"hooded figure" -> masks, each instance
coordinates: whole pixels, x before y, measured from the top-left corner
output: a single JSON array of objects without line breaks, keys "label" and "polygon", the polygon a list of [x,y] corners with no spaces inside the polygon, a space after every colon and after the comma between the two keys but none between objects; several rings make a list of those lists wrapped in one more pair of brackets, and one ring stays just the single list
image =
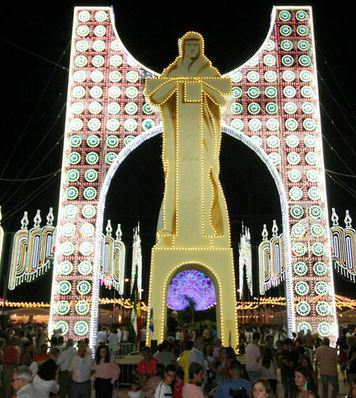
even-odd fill
[{"label": "hooded figure", "polygon": [[230,235],[227,208],[219,179],[219,161],[221,137],[220,114],[220,107],[225,104],[225,97],[230,91],[230,79],[221,78],[218,71],[204,54],[204,42],[202,36],[195,32],[188,32],[179,41],[179,57],[163,71],[159,79],[146,79],[145,94],[151,104],[160,106],[163,123],[163,145],[162,156],[165,178],[165,189],[157,229],[158,246],[168,247],[230,247]]}]

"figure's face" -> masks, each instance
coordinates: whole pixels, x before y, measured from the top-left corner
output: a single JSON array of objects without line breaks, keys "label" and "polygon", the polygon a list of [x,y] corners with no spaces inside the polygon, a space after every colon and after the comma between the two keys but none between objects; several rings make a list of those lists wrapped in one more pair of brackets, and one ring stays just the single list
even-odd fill
[{"label": "figure's face", "polygon": [[306,381],[306,377],[305,379],[304,375],[297,371],[295,371],[295,382],[296,386],[300,388],[301,387],[303,387]]},{"label": "figure's face", "polygon": [[184,46],[184,52],[187,57],[191,59],[195,59],[199,55],[200,49],[200,44],[198,40],[186,40]]},{"label": "figure's face", "polygon": [[258,383],[255,384],[253,388],[252,394],[254,398],[267,398],[268,396],[265,386],[263,384],[258,382]]}]

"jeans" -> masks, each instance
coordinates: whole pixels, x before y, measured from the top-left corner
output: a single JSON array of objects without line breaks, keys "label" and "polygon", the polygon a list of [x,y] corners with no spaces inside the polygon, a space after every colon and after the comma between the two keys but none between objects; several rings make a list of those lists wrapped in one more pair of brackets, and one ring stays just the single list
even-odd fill
[{"label": "jeans", "polygon": [[329,383],[331,384],[333,389],[331,397],[333,398],[337,398],[338,391],[339,387],[338,382],[338,377],[337,375],[333,376],[325,375],[320,375],[322,387],[322,398],[328,398],[328,387]]}]

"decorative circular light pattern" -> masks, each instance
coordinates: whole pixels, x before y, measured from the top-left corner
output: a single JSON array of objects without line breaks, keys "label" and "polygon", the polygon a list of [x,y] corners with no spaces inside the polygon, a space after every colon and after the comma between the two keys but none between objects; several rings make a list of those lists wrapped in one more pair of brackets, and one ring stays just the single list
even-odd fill
[{"label": "decorative circular light pattern", "polygon": [[66,218],[74,218],[77,214],[78,209],[77,206],[71,205],[66,205],[64,208],[64,213]]},{"label": "decorative circular light pattern", "polygon": [[265,55],[263,59],[263,63],[267,66],[271,67],[275,65],[276,63],[276,58],[275,56],[271,54],[266,54],[268,55]]},{"label": "decorative circular light pattern", "polygon": [[78,20],[81,22],[87,22],[91,19],[91,15],[88,11],[84,10],[84,11],[79,12],[78,16]]},{"label": "decorative circular light pattern", "polygon": [[92,131],[96,131],[100,130],[101,126],[101,122],[100,119],[96,118],[91,118],[88,122],[88,129]]},{"label": "decorative circular light pattern", "polygon": [[89,219],[94,218],[96,214],[96,208],[92,205],[84,205],[82,209],[82,216],[83,214],[84,218]]},{"label": "decorative circular light pattern", "polygon": [[299,261],[294,264],[294,273],[299,276],[303,276],[307,274],[308,270],[308,268],[305,262]]},{"label": "decorative circular light pattern", "polygon": [[277,104],[273,102],[268,102],[265,107],[266,113],[269,114],[276,114],[278,109]]},{"label": "decorative circular light pattern", "polygon": [[114,115],[119,113],[120,111],[120,104],[116,102],[110,102],[107,107],[107,109],[108,113]]},{"label": "decorative circular light pattern", "polygon": [[267,146],[271,148],[278,148],[280,144],[280,140],[279,137],[273,135],[268,137],[267,138],[266,143],[267,141]]},{"label": "decorative circular light pattern", "polygon": [[296,77],[294,72],[291,70],[285,70],[287,71],[283,71],[282,75],[282,79],[287,82],[290,83],[294,81]]},{"label": "decorative circular light pattern", "polygon": [[108,96],[111,98],[117,98],[121,96],[121,89],[117,86],[113,86],[108,89]]},{"label": "decorative circular light pattern", "polygon": [[282,50],[287,51],[291,51],[293,48],[293,42],[290,40],[285,39],[283,40],[282,40],[280,45],[281,45]]},{"label": "decorative circular light pattern", "polygon": [[316,312],[321,316],[327,316],[330,312],[330,308],[329,304],[325,301],[321,301],[316,304]]},{"label": "decorative circular light pattern", "polygon": [[117,71],[111,71],[109,74],[109,78],[110,82],[116,83],[121,81],[122,77],[122,76],[121,72]]},{"label": "decorative circular light pattern", "polygon": [[264,44],[264,49],[267,51],[271,51],[275,49],[275,42],[272,40],[268,39]]},{"label": "decorative circular light pattern", "polygon": [[295,148],[298,147],[299,143],[299,139],[297,135],[291,134],[286,137],[286,142],[287,146],[291,148]]},{"label": "decorative circular light pattern", "polygon": [[78,36],[83,37],[85,37],[89,35],[90,31],[89,27],[86,25],[81,25],[77,28],[77,32]]},{"label": "decorative circular light pattern", "polygon": [[256,146],[261,147],[262,147],[262,140],[260,136],[255,135],[250,138],[251,140]]},{"label": "decorative circular light pattern", "polygon": [[86,200],[94,200],[96,198],[97,194],[97,190],[93,187],[86,187],[83,192],[83,194]]},{"label": "decorative circular light pattern", "polygon": [[302,72],[301,70],[299,77],[300,75],[300,80],[306,83],[311,81],[312,80],[312,76],[311,72],[307,70],[303,70]]},{"label": "decorative circular light pattern", "polygon": [[90,274],[92,271],[92,265],[90,261],[81,261],[78,267],[78,271],[82,276],[86,276]]},{"label": "decorative circular light pattern", "polygon": [[103,52],[105,50],[106,46],[105,41],[101,40],[94,40],[93,45],[92,44],[94,51],[99,52]]},{"label": "decorative circular light pattern", "polygon": [[283,65],[287,67],[291,67],[294,63],[294,59],[293,56],[289,55],[286,55],[282,56],[281,60]]},{"label": "decorative circular light pattern", "polygon": [[78,170],[76,169],[69,169],[67,173],[67,181],[70,182],[75,182],[79,180],[80,174]]},{"label": "decorative circular light pattern", "polygon": [[143,119],[142,126],[143,130],[146,131],[154,127],[155,125],[154,121],[151,119],[145,119],[144,121]]},{"label": "decorative circular light pattern", "polygon": [[80,130],[83,128],[83,121],[79,118],[75,118],[71,121],[70,126],[71,124],[71,129],[75,131],[79,131]]},{"label": "decorative circular light pattern", "polygon": [[316,146],[316,137],[312,135],[308,134],[304,136],[304,143],[307,148],[312,148]]},{"label": "decorative circular light pattern", "polygon": [[124,144],[125,146],[129,144],[135,137],[132,135],[129,135],[125,136],[124,140]]},{"label": "decorative circular light pattern", "polygon": [[193,270],[187,270],[179,273],[173,278],[168,288],[167,301],[168,308],[179,311],[188,308],[190,304],[190,301],[194,302],[195,307],[195,311],[203,311],[211,307],[216,304],[216,292],[215,287],[210,278],[201,271]]},{"label": "decorative circular light pattern", "polygon": [[266,125],[267,129],[271,131],[275,131],[279,129],[279,123],[278,119],[273,118],[269,118],[268,120],[267,118]]},{"label": "decorative circular light pattern", "polygon": [[137,128],[137,121],[135,119],[129,118],[130,119],[126,119],[124,123],[124,129],[130,132],[132,132],[136,130]]},{"label": "decorative circular light pattern", "polygon": [[308,196],[310,200],[315,201],[319,200],[321,196],[320,191],[318,187],[310,187],[308,190]]},{"label": "decorative circular light pattern", "polygon": [[63,242],[61,245],[61,251],[64,256],[69,256],[73,254],[74,254],[75,248],[73,244],[73,243],[66,241],[68,242]]},{"label": "decorative circular light pattern", "polygon": [[133,99],[137,97],[138,95],[138,91],[137,87],[133,86],[130,86],[126,88],[125,93],[128,98]]},{"label": "decorative circular light pattern", "polygon": [[89,223],[86,222],[81,225],[80,230],[81,234],[85,237],[90,237],[94,236],[95,230],[95,226]]},{"label": "decorative circular light pattern", "polygon": [[306,334],[308,330],[312,330],[312,328],[309,322],[304,321],[297,323],[297,332],[299,332],[303,331],[305,335]]},{"label": "decorative circular light pattern", "polygon": [[117,155],[115,154],[117,153],[112,152],[108,152],[105,156],[105,163],[109,165],[111,165],[114,161],[115,160]]},{"label": "decorative circular light pattern", "polygon": [[109,131],[113,132],[119,129],[120,124],[119,120],[114,118],[109,118],[106,123],[106,127]]},{"label": "decorative circular light pattern", "polygon": [[63,234],[63,236],[69,237],[74,236],[75,232],[75,224],[73,223],[65,223],[62,228]]},{"label": "decorative circular light pattern", "polygon": [[312,224],[311,228],[311,232],[313,236],[318,238],[321,237],[325,236],[325,231],[322,225],[320,224]]},{"label": "decorative circular light pattern", "polygon": [[74,63],[77,67],[85,67],[87,65],[88,61],[87,57],[83,55],[80,55],[75,58]]},{"label": "decorative circular light pattern", "polygon": [[285,22],[290,20],[291,18],[291,13],[289,11],[285,10],[281,10],[279,13],[279,16],[280,20],[281,20]]},{"label": "decorative circular light pattern", "polygon": [[320,206],[318,205],[311,205],[309,209],[309,214],[311,218],[316,219],[320,219],[322,215],[322,210]]},{"label": "decorative circular light pattern", "polygon": [[328,270],[326,264],[323,262],[315,262],[313,266],[313,272],[318,276],[325,276],[327,274]]},{"label": "decorative circular light pattern", "polygon": [[292,33],[292,28],[288,25],[282,25],[280,28],[280,34],[283,36],[290,36]]},{"label": "decorative circular light pattern", "polygon": [[100,114],[102,110],[102,106],[101,103],[94,101],[90,103],[88,109],[91,114],[96,114],[94,115]]},{"label": "decorative circular light pattern", "polygon": [[121,66],[123,61],[121,56],[119,55],[114,55],[110,57],[110,66],[114,67],[118,67]]},{"label": "decorative circular light pattern", "polygon": [[88,164],[92,165],[97,163],[99,160],[99,155],[95,152],[89,152],[86,156],[86,160],[87,164]]},{"label": "decorative circular light pattern", "polygon": [[292,187],[289,192],[289,197],[290,195],[291,200],[297,201],[302,199],[303,197],[303,192],[301,188],[297,187]]},{"label": "decorative circular light pattern", "polygon": [[80,71],[76,71],[73,75],[73,79],[75,82],[82,83],[86,80],[86,72],[82,70],[78,70]]},{"label": "decorative circular light pattern", "polygon": [[70,282],[66,280],[63,280],[58,283],[58,290],[61,295],[68,295],[71,291],[72,286]]},{"label": "decorative circular light pattern", "polygon": [[60,272],[61,274],[66,276],[69,275],[73,272],[73,264],[69,261],[62,261],[60,264]]},{"label": "decorative circular light pattern", "polygon": [[321,337],[328,337],[330,334],[330,324],[327,322],[320,322],[318,325],[317,329],[318,333]]},{"label": "decorative circular light pattern", "polygon": [[318,157],[315,152],[308,152],[305,156],[305,161],[310,165],[316,165],[318,161]]},{"label": "decorative circular light pattern", "polygon": [[90,77],[91,79],[94,83],[98,83],[102,82],[104,78],[104,74],[99,70],[95,70],[91,73]]},{"label": "decorative circular light pattern", "polygon": [[258,72],[253,70],[247,73],[246,77],[248,81],[254,83],[259,81],[260,80],[260,76]]},{"label": "decorative circular light pattern", "polygon": [[270,152],[272,153],[268,153],[270,154],[268,155],[270,159],[274,165],[279,165],[281,161],[281,157],[279,153],[274,152]]},{"label": "decorative circular light pattern", "polygon": [[[315,284],[315,291],[317,295],[322,296],[327,294],[329,289],[329,285],[325,282],[321,281]],[[325,308],[324,309],[325,311]]]},{"label": "decorative circular light pattern", "polygon": [[305,233],[306,232],[305,228],[302,224],[298,223],[294,225],[293,225],[291,229],[291,233],[293,237],[297,238],[301,238]]},{"label": "decorative circular light pattern", "polygon": [[79,40],[76,44],[75,46],[77,50],[77,51],[81,52],[85,52],[87,51],[89,47],[89,43],[88,40]]},{"label": "decorative circular light pattern", "polygon": [[90,308],[89,304],[87,301],[83,300],[79,300],[75,305],[75,310],[77,314],[81,316],[85,315],[89,312]]},{"label": "decorative circular light pattern", "polygon": [[85,242],[81,242],[79,247],[79,251],[83,256],[87,256],[91,255],[94,251],[94,247],[92,243],[84,241]]},{"label": "decorative circular light pattern", "polygon": [[242,79],[242,73],[239,71],[234,71],[231,75],[231,80],[235,83],[237,83],[241,81]]},{"label": "decorative circular light pattern", "polygon": [[261,130],[262,126],[262,123],[260,119],[254,118],[255,119],[250,119],[248,123],[249,127],[249,129],[253,131],[257,131]]},{"label": "decorative circular light pattern", "polygon": [[296,307],[297,313],[301,316],[307,316],[310,312],[310,307],[309,303],[305,301],[302,301],[298,303]]},{"label": "decorative circular light pattern", "polygon": [[89,328],[88,324],[86,321],[80,320],[82,321],[77,321],[74,325],[74,330],[75,334],[79,336],[83,336],[88,334]]},{"label": "decorative circular light pattern", "polygon": [[109,148],[114,148],[118,146],[119,142],[119,138],[116,136],[114,135],[110,135],[107,137],[106,144]]},{"label": "decorative circular light pattern", "polygon": [[66,188],[66,196],[68,200],[74,200],[78,197],[79,193],[78,189],[75,187],[71,187],[73,186]]},{"label": "decorative circular light pattern", "polygon": [[304,255],[306,253],[307,249],[306,245],[304,243],[298,242],[293,245],[293,253],[295,253],[295,255],[300,257]]},{"label": "decorative circular light pattern", "polygon": [[314,113],[315,108],[314,107],[313,103],[309,102],[303,102],[302,105],[302,112],[309,115]]},{"label": "decorative circular light pattern", "polygon": [[290,209],[290,213],[293,218],[298,219],[302,218],[304,215],[304,210],[302,206],[298,205],[292,205]]},{"label": "decorative circular light pattern", "polygon": [[95,20],[99,22],[103,22],[106,21],[108,16],[106,12],[101,10],[95,13]]},{"label": "decorative circular light pattern", "polygon": [[260,91],[258,87],[252,86],[254,87],[249,87],[247,91],[247,94],[249,97],[254,99],[259,97],[260,95]]},{"label": "decorative circular light pattern", "polygon": [[61,330],[63,335],[67,334],[69,329],[68,323],[65,321],[61,320],[61,321],[56,322],[55,327],[56,330]]},{"label": "decorative circular light pattern", "polygon": [[288,118],[285,122],[285,128],[290,131],[294,131],[298,129],[298,121],[296,119],[292,118]]},{"label": "decorative circular light pattern", "polygon": [[298,295],[303,296],[307,295],[309,292],[309,286],[307,282],[303,281],[298,281],[295,285],[295,291]]},{"label": "decorative circular light pattern", "polygon": [[277,73],[275,71],[269,70],[265,72],[264,77],[264,78],[267,82],[272,83],[276,81],[277,79]]},{"label": "decorative circular light pattern", "polygon": [[265,96],[269,98],[276,98],[277,96],[277,90],[276,88],[272,86],[268,86],[267,88],[266,86],[265,92]]},{"label": "decorative circular light pattern", "polygon": [[320,176],[319,172],[313,169],[309,169],[307,172],[306,177],[307,175],[307,180],[310,182],[316,182],[318,181]]},{"label": "decorative circular light pattern", "polygon": [[300,157],[299,153],[295,152],[289,152],[287,156],[287,162],[291,165],[298,165],[300,162]]},{"label": "decorative circular light pattern", "polygon": [[125,112],[130,115],[132,115],[136,114],[138,110],[138,106],[133,102],[128,102],[125,106]]},{"label": "decorative circular light pattern", "polygon": [[310,98],[312,97],[314,93],[313,94],[313,89],[309,86],[303,86],[300,91],[302,97],[306,98]]},{"label": "decorative circular light pattern", "polygon": [[82,280],[77,283],[77,292],[81,295],[86,295],[90,293],[91,289],[91,285],[89,281],[85,280]]},{"label": "decorative circular light pattern", "polygon": [[100,37],[101,37],[105,36],[106,32],[106,27],[103,25],[98,25],[94,28],[93,32],[95,36]]},{"label": "decorative circular light pattern", "polygon": [[60,315],[67,315],[70,310],[70,305],[68,301],[66,300],[61,300],[57,303],[56,307],[57,309],[57,313]]},{"label": "decorative circular light pattern", "polygon": [[307,67],[311,65],[311,58],[309,56],[305,55],[301,55],[298,60],[299,64],[304,67]]},{"label": "decorative circular light pattern", "polygon": [[131,83],[136,83],[138,81],[139,77],[139,75],[137,71],[133,70],[132,70],[128,72],[127,71],[126,77],[127,81]]},{"label": "decorative circular light pattern", "polygon": [[308,41],[304,40],[299,40],[297,44],[298,49],[301,51],[308,51],[310,49],[310,45]]},{"label": "decorative circular light pattern", "polygon": [[297,107],[296,103],[292,102],[286,102],[283,107],[285,112],[289,114],[295,114],[297,111]]},{"label": "decorative circular light pattern", "polygon": [[[259,104],[254,102],[248,105],[248,112],[253,115],[259,114],[261,110],[261,108]],[[239,105],[241,104],[237,104],[235,105]],[[241,107],[242,109],[242,106]]]},{"label": "decorative circular light pattern", "polygon": [[312,119],[311,118],[307,118],[303,120],[303,126],[305,130],[310,131],[311,131],[315,130],[316,126],[316,122]]},{"label": "decorative circular light pattern", "polygon": [[296,95],[296,89],[292,86],[286,86],[285,88],[284,86],[283,93],[286,98],[294,98]]},{"label": "decorative circular light pattern", "polygon": [[91,61],[93,66],[96,67],[101,67],[103,66],[105,62],[105,58],[101,55],[95,55],[92,59]]},{"label": "decorative circular light pattern", "polygon": [[86,92],[85,88],[81,86],[77,86],[73,88],[72,93],[73,97],[78,98],[83,98],[85,96]]},{"label": "decorative circular light pattern", "polygon": [[84,176],[85,180],[89,182],[93,182],[97,180],[98,176],[98,172],[94,169],[88,169],[87,171],[86,169]]},{"label": "decorative circular light pattern", "polygon": [[292,182],[296,183],[300,181],[302,177],[300,170],[296,169],[292,169],[288,171],[288,179]]},{"label": "decorative circular light pattern", "polygon": [[111,50],[116,51],[120,51],[121,49],[121,44],[120,40],[113,40],[110,45],[111,49]]},{"label": "decorative circular light pattern", "polygon": [[231,127],[237,130],[238,131],[242,131],[244,128],[244,124],[243,120],[239,119],[233,119],[231,122]]},{"label": "decorative circular light pattern", "polygon": [[91,97],[96,99],[102,97],[103,91],[101,87],[99,86],[94,86],[90,89],[89,93]]},{"label": "decorative circular light pattern", "polygon": [[234,98],[238,99],[239,98],[242,96],[242,91],[241,87],[233,87],[231,91]]},{"label": "decorative circular light pattern", "polygon": [[316,256],[321,256],[325,255],[325,251],[326,252],[324,244],[320,242],[315,242],[312,246],[312,253]]},{"label": "decorative circular light pattern", "polygon": [[298,10],[296,13],[296,19],[301,22],[302,22],[306,20],[307,20],[308,16],[307,12],[303,10]]},{"label": "decorative circular light pattern", "polygon": [[304,25],[300,25],[298,26],[297,27],[297,34],[300,36],[304,36],[308,35],[309,31],[308,27]]}]

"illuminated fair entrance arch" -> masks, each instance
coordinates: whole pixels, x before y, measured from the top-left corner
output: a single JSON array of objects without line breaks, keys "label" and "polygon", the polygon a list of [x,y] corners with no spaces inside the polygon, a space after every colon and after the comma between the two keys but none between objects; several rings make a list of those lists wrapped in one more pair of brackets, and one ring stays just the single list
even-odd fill
[{"label": "illuminated fair entrance arch", "polygon": [[[274,166],[280,182],[285,205],[282,211],[287,257],[291,260],[287,267],[287,293],[289,332],[310,329],[334,341],[337,333],[333,279],[331,264],[328,213],[326,194],[313,28],[311,7],[273,7],[270,29],[262,46],[250,60],[225,76],[231,78],[233,85],[230,102],[222,116],[226,128],[250,139]],[[112,9],[105,7],[75,7],[74,14],[62,172],[52,290],[49,332],[60,327],[66,336],[77,340],[89,334],[91,344],[95,344],[97,327],[98,303],[97,263],[99,258],[98,237],[101,233],[103,204],[101,200],[111,165],[132,140],[161,123],[159,113],[148,105],[143,95],[145,79],[159,75],[142,65],[131,56],[116,33]]]}]

